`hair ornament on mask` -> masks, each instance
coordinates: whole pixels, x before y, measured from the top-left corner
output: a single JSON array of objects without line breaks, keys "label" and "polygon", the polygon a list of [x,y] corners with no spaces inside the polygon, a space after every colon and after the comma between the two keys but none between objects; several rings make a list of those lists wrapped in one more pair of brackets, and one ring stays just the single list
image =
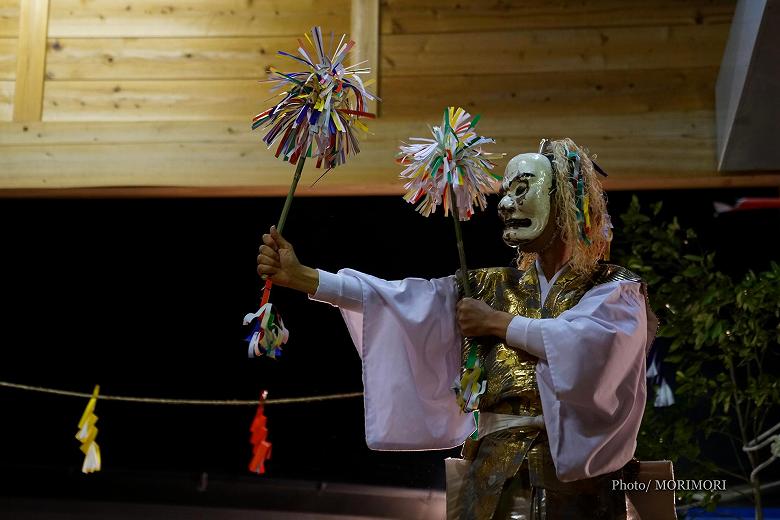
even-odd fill
[{"label": "hair ornament on mask", "polygon": [[575,150],[568,150],[566,155],[570,166],[570,180],[574,189],[575,195],[575,199],[576,217],[580,233],[580,239],[588,246],[591,242],[589,236],[591,231],[590,224],[589,199],[585,192],[585,180],[583,175],[581,174],[579,153]]},{"label": "hair ornament on mask", "polygon": [[[555,140],[542,139],[539,145],[538,154],[527,154],[535,157],[543,156],[550,165],[552,177],[545,186],[549,186],[550,200],[557,208],[555,220],[561,240],[573,248],[570,266],[574,272],[585,273],[592,272],[599,260],[608,259],[611,236],[611,227],[608,222],[607,201],[598,175],[607,175],[595,162],[596,156],[589,153],[570,138],[563,138]],[[539,248],[535,246],[519,249],[518,267],[523,270],[530,268],[538,256]],[[512,246],[516,245],[506,238],[511,238],[518,242],[518,230],[505,228],[503,237],[506,244]]]}]

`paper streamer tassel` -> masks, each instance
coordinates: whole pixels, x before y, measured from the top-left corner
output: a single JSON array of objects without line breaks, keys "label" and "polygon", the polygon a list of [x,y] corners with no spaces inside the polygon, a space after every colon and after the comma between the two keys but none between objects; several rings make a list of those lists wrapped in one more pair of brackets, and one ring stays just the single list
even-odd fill
[{"label": "paper streamer tassel", "polygon": [[244,325],[248,325],[254,322],[252,331],[246,339],[249,343],[248,350],[248,355],[250,358],[262,356],[264,354],[269,357],[274,359],[280,356],[282,352],[281,346],[286,344],[289,338],[289,331],[285,328],[281,316],[271,303],[264,303],[257,312],[247,314],[243,321]]},{"label": "paper streamer tassel", "polygon": [[82,467],[82,472],[87,474],[101,470],[101,459],[100,450],[96,440],[98,430],[95,425],[98,419],[94,412],[99,391],[99,385],[96,385],[92,395],[78,424],[78,430],[75,437],[81,442],[81,450],[85,455],[84,461]]},{"label": "paper streamer tassel", "polygon": [[[480,116],[473,117],[462,108],[448,107],[444,112],[442,125],[432,127],[432,138],[410,138],[408,143],[403,143],[397,156],[397,162],[406,167],[399,176],[407,181],[404,186],[407,191],[403,198],[411,203],[418,204],[416,209],[424,216],[429,216],[439,205],[443,206],[445,216],[456,208],[458,220],[467,220],[474,214],[474,204],[483,210],[486,206],[486,195],[497,192],[500,187],[501,176],[491,171],[495,165],[490,159],[504,154],[489,153],[482,151],[482,145],[494,143],[493,139],[477,135],[475,128]],[[456,200],[450,199],[454,191]]]},{"label": "paper streamer tassel", "polygon": [[486,392],[486,381],[482,373],[482,369],[478,359],[473,366],[464,368],[461,376],[454,381],[453,388],[458,404],[462,411],[468,413],[476,410],[479,406],[480,397]]},{"label": "paper streamer tassel", "polygon": [[316,158],[316,168],[324,167],[329,170],[346,162],[348,155],[354,155],[360,152],[356,129],[364,132],[368,129],[358,118],[375,118],[374,114],[366,112],[365,101],[377,99],[366,87],[360,76],[371,73],[365,61],[345,66],[345,60],[356,43],[351,40],[345,41],[346,35],[341,36],[340,40],[334,40],[332,32],[326,46],[320,27],[314,27],[305,37],[306,43],[299,38],[298,55],[279,51],[279,54],[295,61],[302,71],[287,73],[272,68],[269,81],[275,84],[272,90],[282,90],[281,99],[276,105],[258,114],[253,118],[252,129],[262,128],[267,131],[263,140],[269,148],[274,147],[275,155],[295,165],[300,156]]},{"label": "paper streamer tassel", "polygon": [[270,459],[271,455],[271,444],[267,440],[268,430],[266,425],[267,419],[264,415],[264,402],[267,396],[267,391],[262,391],[256,415],[253,421],[250,429],[251,433],[250,441],[253,447],[253,455],[249,465],[249,471],[262,475],[265,471],[265,461]]}]

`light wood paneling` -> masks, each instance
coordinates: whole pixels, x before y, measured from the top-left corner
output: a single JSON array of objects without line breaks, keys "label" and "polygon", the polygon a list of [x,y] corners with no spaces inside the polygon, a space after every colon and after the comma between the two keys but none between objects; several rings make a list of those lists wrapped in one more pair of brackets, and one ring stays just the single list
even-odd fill
[{"label": "light wood paneling", "polygon": [[[568,136],[589,147],[610,175],[606,186],[618,189],[699,186],[777,186],[779,175],[719,177],[715,169],[714,84],[734,7],[734,0],[581,0],[461,2],[446,0],[366,0],[381,7],[381,16],[371,15],[374,33],[378,16],[384,34],[378,42],[381,65],[382,119],[368,122],[372,134],[361,138],[362,153],[331,173],[312,189],[309,185],[322,171],[306,166],[300,194],[401,194],[394,157],[400,140],[429,133],[427,125],[439,122],[443,106],[459,105],[483,116],[478,129],[498,142],[490,149],[509,154],[497,167],[502,170],[511,155],[536,148],[539,138]],[[316,23],[339,34],[367,20],[351,17],[351,0],[183,0],[165,5],[155,0],[51,0],[43,122],[0,124],[0,197],[37,189],[72,188],[74,196],[125,194],[129,185],[150,196],[167,193],[173,196],[286,194],[292,172],[290,165],[274,158],[261,142],[263,132],[250,132],[250,117],[272,104],[264,69],[298,70],[293,61],[275,54],[278,49],[294,51],[295,39]],[[0,17],[0,120],[11,113],[16,42]],[[13,10],[9,0],[0,0],[0,15]],[[358,46],[374,44],[354,33]],[[354,0],[359,8],[367,1]]]},{"label": "light wood paneling", "polygon": [[381,88],[384,93],[383,109],[386,117],[436,120],[444,106],[462,106],[471,112],[483,114],[486,121],[502,114],[515,114],[517,118],[542,118],[576,113],[585,116],[613,113],[638,113],[711,110],[714,104],[713,84],[717,75],[717,67],[669,70],[587,71],[523,74],[487,74],[478,76],[460,75],[449,76],[444,80],[437,76],[414,77],[410,76],[386,77],[381,80]]},{"label": "light wood paneling", "polygon": [[324,31],[334,31],[340,34],[349,32],[349,16],[350,0],[181,0],[166,2],[155,0],[52,0],[51,11],[50,37],[210,37],[237,36],[299,36],[316,24],[322,26]]},{"label": "light wood paneling", "polygon": [[602,29],[560,29],[504,32],[425,34],[419,35],[387,35],[382,38],[382,77],[405,75],[413,76],[426,75],[481,74],[600,70],[659,69],[719,66],[728,33],[728,27],[723,25],[703,25],[699,26],[606,28]]},{"label": "light wood paneling", "polygon": [[487,0],[479,1],[457,0],[383,0],[382,23],[381,29],[383,34],[397,34],[457,32],[484,32],[533,29],[551,29],[585,27],[631,27],[661,25],[693,25],[730,23],[734,11],[735,0],[557,0],[544,1],[532,0]]},{"label": "light wood paneling", "polygon": [[15,79],[16,73],[16,58],[18,50],[18,42],[16,38],[0,38],[0,80],[11,80]]},{"label": "light wood paneling", "polygon": [[[371,77],[375,79],[380,77],[379,72],[380,65],[379,52],[380,36],[379,32],[380,16],[380,0],[351,0],[351,37],[356,42],[356,46],[351,52],[355,54],[353,63],[367,61],[366,66],[373,68]],[[376,101],[366,100],[366,111],[378,115],[380,107]],[[371,87],[377,96],[382,95],[379,91],[380,84],[376,83]]]},{"label": "light wood paneling", "polygon": [[18,36],[19,18],[19,12],[20,0],[0,0],[0,37],[14,37]]},{"label": "light wood paneling", "polygon": [[[8,188],[107,186],[237,186],[252,185],[268,187],[288,186],[293,169],[257,144],[205,143],[178,143],[55,145],[46,147],[8,146],[1,150],[9,157],[1,174],[2,186]],[[711,156],[704,147],[687,151],[680,147],[672,148],[674,139],[626,139],[590,142],[592,149],[604,150],[601,162],[612,180],[635,177],[671,178],[708,176],[711,172]],[[375,184],[401,187],[401,182],[397,181],[398,169],[392,160],[395,147],[372,146],[350,163],[331,172],[319,184],[324,185]],[[323,172],[312,167],[306,169],[302,182],[308,186]],[[525,137],[522,144],[516,144],[516,149],[534,149]],[[637,162],[636,156],[642,157],[644,162]]]},{"label": "light wood paneling", "polygon": [[46,76],[50,80],[115,80],[128,79],[132,80],[165,79],[179,80],[196,79],[265,79],[268,66],[274,66],[283,70],[298,70],[301,66],[292,59],[278,54],[279,50],[297,54],[295,38],[287,37],[267,37],[263,38],[109,38],[61,38],[49,40]]},{"label": "light wood paneling", "polygon": [[17,52],[13,117],[14,121],[36,121],[41,119],[44,79],[49,0],[25,0],[20,9],[19,20],[19,31]]},{"label": "light wood paneling", "polygon": [[269,89],[270,85],[253,80],[226,80],[170,81],[48,81],[44,103],[44,121],[148,121],[244,119],[249,127],[252,116],[264,110],[276,99]]},{"label": "light wood paneling", "polygon": [[[92,186],[114,187],[127,186],[194,187],[199,189],[140,190],[147,195],[199,196],[284,195],[293,167],[275,158],[259,141],[260,134],[250,132],[242,121],[217,122],[125,123],[51,123],[7,124],[0,126],[0,152],[5,166],[0,172],[0,187],[21,189]],[[636,116],[612,116],[594,120],[575,116],[536,122],[493,119],[485,129],[499,141],[491,149],[512,154],[535,147],[540,136],[557,136],[558,129],[567,127],[567,134],[599,155],[599,161],[610,174],[605,184],[611,189],[658,189],[663,187],[780,186],[780,175],[718,177],[714,174],[712,113],[691,113],[684,122],[672,115]],[[321,172],[309,165],[304,171],[300,194],[400,194],[402,190],[393,156],[399,140],[410,135],[424,135],[423,123],[382,119],[371,126],[375,133],[364,140],[364,151],[345,166],[332,171],[314,189],[309,186]],[[685,128],[686,134],[670,133],[670,128]],[[623,129],[619,137],[610,137],[618,127]],[[508,157],[498,163],[499,170],[505,166]],[[76,192],[73,196],[89,196],[89,192]],[[128,192],[119,190],[115,196],[127,196]],[[97,191],[91,195],[108,195],[112,193]],[[0,192],[0,196],[10,196],[14,193]]]},{"label": "light wood paneling", "polygon": [[[260,141],[261,134],[251,134],[242,122],[208,123],[100,123],[83,125],[78,132],[71,132],[72,125],[65,123],[44,123],[28,125],[4,125],[0,138],[4,167],[0,174],[0,185],[17,188],[138,185],[149,186],[235,186],[248,185],[281,186],[288,182],[293,168],[273,156]],[[510,155],[536,147],[539,136],[557,137],[560,128],[567,128],[567,134],[599,155],[600,162],[613,178],[641,176],[693,177],[711,175],[714,165],[711,113],[691,113],[684,121],[669,123],[677,115],[646,115],[581,118],[574,115],[541,121],[517,121],[513,119],[494,119],[484,126],[485,133],[498,139],[492,151],[504,151]],[[391,185],[397,182],[398,167],[393,160],[399,141],[413,135],[426,135],[424,123],[380,119],[370,127],[374,133],[363,140],[363,152],[322,180],[324,184],[345,185],[349,183]],[[686,135],[668,131],[671,127],[686,128]],[[312,167],[307,175],[316,178]]]},{"label": "light wood paneling", "polygon": [[[15,84],[13,81],[0,81],[0,121],[11,121],[12,118],[13,108],[14,88]],[[0,128],[2,128],[1,124]]]},{"label": "light wood paneling", "polygon": [[[394,119],[437,121],[444,106],[457,105],[482,114],[486,120],[509,113],[525,118],[542,118],[577,113],[583,116],[618,113],[641,113],[710,110],[714,104],[712,86],[717,72],[713,67],[705,69],[614,72],[586,72],[469,76],[455,76],[443,82],[437,77],[389,77],[382,81],[382,90],[386,92],[384,104],[385,116]],[[47,83],[44,119],[51,121],[144,121],[248,119],[270,105],[269,85],[254,80],[162,81],[51,81]]]},{"label": "light wood paneling", "polygon": [[225,120],[210,122],[144,122],[126,123],[104,122],[88,122],[76,124],[68,122],[44,122],[24,124],[16,123],[0,125],[0,150],[4,146],[21,146],[40,147],[68,145],[136,143],[134,144],[155,143],[201,142],[257,144],[260,140],[259,134],[251,132],[246,120]]},{"label": "light wood paneling", "polygon": [[293,171],[285,163],[272,161],[273,156],[262,147],[250,144],[177,143],[110,144],[94,144],[39,147],[2,147],[7,157],[2,174],[2,185],[8,187],[50,187],[105,186],[170,186],[181,185],[198,186],[264,183],[279,185],[289,182]]},{"label": "light wood paneling", "polygon": [[[587,146],[594,137],[604,141],[619,139],[611,135],[620,135],[633,138],[679,140],[681,148],[705,143],[714,138],[712,111],[698,111],[683,114],[678,112],[645,114],[606,114],[592,118],[584,118],[575,113],[557,117],[533,120],[510,117],[485,119],[479,122],[483,133],[499,140],[514,139],[523,147],[536,148],[540,137],[560,137],[562,127],[571,137],[585,139],[582,144]],[[4,146],[53,146],[97,143],[95,144],[205,142],[222,143],[254,143],[262,147],[260,140],[262,132],[251,132],[246,119],[216,121],[124,122],[86,122],[75,124],[68,122],[15,123],[0,125],[0,149]],[[422,136],[429,132],[427,120],[397,120],[383,118],[369,123],[370,133],[361,139],[368,149],[383,146],[388,150],[394,150],[400,142],[411,136]],[[494,151],[520,153],[520,148],[502,148],[501,144],[491,145]],[[398,168],[393,161],[393,153],[388,153],[391,168]],[[600,153],[594,147],[592,153]]]}]

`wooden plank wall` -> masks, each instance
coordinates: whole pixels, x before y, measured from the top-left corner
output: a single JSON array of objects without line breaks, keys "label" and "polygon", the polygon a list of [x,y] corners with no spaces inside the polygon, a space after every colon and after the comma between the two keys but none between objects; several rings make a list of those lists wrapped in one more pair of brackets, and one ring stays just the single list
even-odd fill
[{"label": "wooden plank wall", "polygon": [[388,0],[382,15],[382,87],[385,113],[394,117],[438,117],[441,104],[464,103],[470,111],[482,113],[481,131],[498,137],[498,150],[532,149],[541,137],[570,136],[596,153],[612,179],[716,176],[714,158],[714,85],[734,6],[732,1],[701,1],[679,2],[660,0],[645,2],[612,0],[533,2],[469,2],[454,0]]},{"label": "wooden plank wall", "polygon": [[[779,176],[720,177],[715,170],[714,84],[734,9],[734,0],[559,0],[549,1],[383,0],[380,5],[379,44],[382,117],[371,125],[373,135],[365,136],[360,156],[304,192],[328,194],[400,193],[393,156],[400,139],[427,133],[426,125],[439,121],[443,107],[455,103],[483,116],[479,129],[498,140],[494,150],[512,154],[535,148],[540,137],[570,136],[590,147],[611,174],[609,181],[616,188],[709,185],[779,185]],[[6,196],[43,188],[166,187],[158,193],[191,195],[201,188],[203,194],[284,194],[292,169],[259,144],[260,135],[248,132],[250,118],[268,105],[268,87],[258,82],[270,65],[289,70],[291,61],[275,54],[278,49],[293,51],[296,37],[316,23],[339,34],[349,31],[351,5],[359,0],[183,0],[167,3],[156,0],[50,0],[42,121],[11,122],[20,0],[0,0],[0,190]],[[307,167],[302,185],[320,174]],[[155,194],[147,188],[136,193]]]},{"label": "wooden plank wall", "polygon": [[0,125],[12,120],[16,65],[16,57],[18,41],[19,13],[20,0],[0,0]]}]

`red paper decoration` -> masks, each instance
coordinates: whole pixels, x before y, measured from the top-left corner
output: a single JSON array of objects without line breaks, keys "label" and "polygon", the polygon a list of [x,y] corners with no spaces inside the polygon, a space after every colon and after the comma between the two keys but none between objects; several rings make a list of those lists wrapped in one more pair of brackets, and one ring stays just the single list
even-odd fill
[{"label": "red paper decoration", "polygon": [[267,391],[261,392],[257,413],[250,428],[251,434],[250,441],[253,446],[253,456],[249,466],[250,471],[262,475],[265,471],[265,461],[270,459],[271,455],[271,443],[267,441],[268,430],[266,426],[267,419],[264,414],[264,403],[267,396]]}]

